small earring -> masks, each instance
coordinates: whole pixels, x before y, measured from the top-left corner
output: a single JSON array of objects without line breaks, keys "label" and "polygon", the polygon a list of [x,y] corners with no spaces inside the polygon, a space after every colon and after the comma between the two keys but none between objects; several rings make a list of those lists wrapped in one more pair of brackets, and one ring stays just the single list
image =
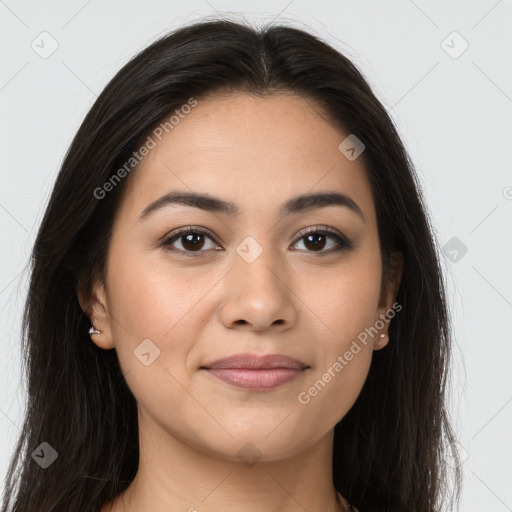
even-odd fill
[{"label": "small earring", "polygon": [[101,331],[97,329],[93,326],[91,326],[88,331],[89,335],[98,335],[102,333]]},{"label": "small earring", "polygon": [[381,337],[382,339],[386,338],[386,334],[384,333],[380,333],[379,337],[380,335],[380,339]]}]

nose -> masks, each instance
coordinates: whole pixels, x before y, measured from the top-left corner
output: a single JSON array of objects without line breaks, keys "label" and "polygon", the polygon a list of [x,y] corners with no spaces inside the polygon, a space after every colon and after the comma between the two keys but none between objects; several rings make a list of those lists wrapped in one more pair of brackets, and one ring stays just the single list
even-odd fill
[{"label": "nose", "polygon": [[298,319],[297,296],[286,281],[283,266],[272,259],[271,250],[264,250],[256,260],[249,263],[239,256],[235,255],[232,270],[228,273],[223,281],[224,291],[224,300],[220,307],[220,320],[226,328],[260,331],[271,329],[281,332],[292,328]]}]

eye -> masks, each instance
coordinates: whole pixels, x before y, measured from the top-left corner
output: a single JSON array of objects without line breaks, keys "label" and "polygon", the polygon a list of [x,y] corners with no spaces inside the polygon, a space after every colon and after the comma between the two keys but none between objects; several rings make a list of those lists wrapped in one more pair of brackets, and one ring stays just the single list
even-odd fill
[{"label": "eye", "polygon": [[[322,254],[329,254],[343,250],[347,250],[352,249],[353,245],[348,238],[331,228],[327,227],[315,228],[309,228],[305,231],[302,232],[300,237],[294,245],[302,241],[304,246],[308,252],[316,252]],[[326,250],[322,250],[328,245],[327,240],[329,239],[334,240],[334,245],[332,245]]]},{"label": "eye", "polygon": [[[188,255],[194,255],[190,253],[197,253],[204,252],[203,248],[210,249],[222,249],[214,241],[211,235],[207,231],[189,226],[176,231],[162,241],[162,245],[168,250],[173,252],[184,253]],[[207,243],[205,243],[205,237],[214,243],[209,247]],[[181,248],[174,247],[175,242],[179,242]]]},{"label": "eye", "polygon": [[[175,231],[165,238],[161,243],[164,248],[172,252],[179,253],[194,257],[199,255],[209,249],[218,250],[224,250],[215,241],[212,234],[200,228],[196,228],[192,225]],[[301,241],[304,245],[305,249],[300,249],[308,252],[319,253],[318,255],[329,254],[343,250],[347,250],[352,249],[353,245],[348,238],[331,228],[326,226],[324,227],[309,228],[300,233],[300,238],[294,243],[292,247],[296,245]],[[210,248],[205,238],[210,240]],[[330,248],[328,242],[329,238],[331,242]],[[181,247],[174,246],[178,243]],[[324,250],[327,245],[328,250]]]}]

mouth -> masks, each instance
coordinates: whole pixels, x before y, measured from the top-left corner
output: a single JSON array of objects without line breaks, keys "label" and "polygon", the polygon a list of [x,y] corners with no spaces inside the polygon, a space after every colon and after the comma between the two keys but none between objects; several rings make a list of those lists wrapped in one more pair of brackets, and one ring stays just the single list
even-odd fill
[{"label": "mouth", "polygon": [[309,366],[296,359],[285,356],[280,354],[261,356],[250,354],[236,354],[236,355],[218,360],[200,367],[200,369],[204,370],[222,381],[235,386],[248,389],[255,391],[262,391],[269,390],[284,384],[290,382],[300,376]]}]

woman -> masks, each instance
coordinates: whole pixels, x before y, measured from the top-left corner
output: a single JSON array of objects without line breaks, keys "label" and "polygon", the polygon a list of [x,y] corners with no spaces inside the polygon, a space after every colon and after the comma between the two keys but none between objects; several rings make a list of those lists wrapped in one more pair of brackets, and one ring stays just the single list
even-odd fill
[{"label": "woman", "polygon": [[[24,322],[24,336],[29,396],[26,420],[9,473],[3,511],[37,512],[230,511],[281,511],[434,512],[448,499],[446,454],[458,461],[445,403],[445,387],[450,351],[450,330],[442,278],[434,240],[412,164],[388,115],[354,65],[342,54],[310,34],[290,27],[268,26],[260,30],[229,21],[211,21],[186,26],[154,42],[122,68],[95,102],[75,137],[62,166],[36,240]],[[460,491],[460,473],[455,463],[455,497]]]}]

